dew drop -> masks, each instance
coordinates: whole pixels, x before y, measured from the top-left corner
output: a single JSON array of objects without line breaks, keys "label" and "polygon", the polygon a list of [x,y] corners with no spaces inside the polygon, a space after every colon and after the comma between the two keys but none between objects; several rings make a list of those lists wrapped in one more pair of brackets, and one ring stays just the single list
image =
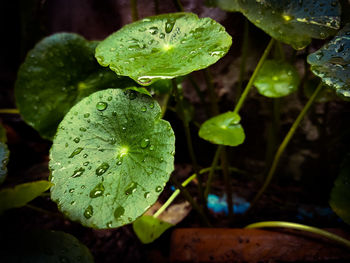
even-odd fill
[{"label": "dew drop", "polygon": [[73,151],[69,157],[70,158],[72,158],[77,155],[81,153],[80,152],[84,149],[81,147],[76,148],[74,151]]},{"label": "dew drop", "polygon": [[154,103],[153,102],[148,106],[152,109],[154,108]]},{"label": "dew drop", "polygon": [[109,168],[109,164],[105,162],[101,164],[96,170],[96,175],[99,176],[103,175]]},{"label": "dew drop", "polygon": [[159,193],[160,192],[162,191],[162,187],[161,186],[157,186],[155,190],[155,191]]},{"label": "dew drop", "polygon": [[125,190],[125,195],[128,195],[132,194],[136,191],[137,185],[135,182],[131,182],[127,187]]},{"label": "dew drop", "polygon": [[126,127],[122,127],[122,131],[125,132],[126,132]]},{"label": "dew drop", "polygon": [[144,195],[145,200],[146,199],[150,197],[150,192],[145,192]]},{"label": "dew drop", "polygon": [[99,197],[103,195],[105,189],[102,183],[100,183],[94,187],[91,191],[89,195],[91,199],[92,198],[96,198]]},{"label": "dew drop", "polygon": [[114,216],[117,220],[121,218],[120,217],[124,215],[125,211],[126,210],[122,207],[120,206],[116,208],[114,212]]},{"label": "dew drop", "polygon": [[116,142],[116,138],[112,137],[114,138],[112,138],[109,140],[110,144],[114,145]]},{"label": "dew drop", "polygon": [[86,128],[82,127],[81,126],[79,130],[83,132],[86,132],[88,130]]},{"label": "dew drop", "polygon": [[146,112],[147,110],[146,106],[142,106],[141,109],[142,112]]},{"label": "dew drop", "polygon": [[165,25],[165,32],[167,33],[171,33],[171,31],[172,31],[174,27],[175,21],[172,21],[168,20]]},{"label": "dew drop", "polygon": [[89,165],[89,162],[84,162],[83,165],[85,166]]},{"label": "dew drop", "polygon": [[93,208],[90,204],[85,210],[84,213],[84,217],[87,219],[91,218],[93,215]]},{"label": "dew drop", "polygon": [[74,171],[72,176],[70,176],[74,178],[79,177],[84,173],[85,169],[81,167],[78,169],[77,169]]},{"label": "dew drop", "polygon": [[84,154],[83,157],[83,158],[87,158],[88,156],[88,154]]},{"label": "dew drop", "polygon": [[150,145],[149,150],[153,151],[154,149],[154,145]]},{"label": "dew drop", "polygon": [[137,82],[142,85],[146,85],[151,83],[152,81],[152,79],[144,77],[141,77],[137,79]]},{"label": "dew drop", "polygon": [[119,160],[115,163],[119,166],[122,164],[122,160]]},{"label": "dew drop", "polygon": [[127,91],[123,93],[129,98],[127,99],[132,100],[136,99],[137,95],[135,91],[131,90]]},{"label": "dew drop", "polygon": [[96,109],[100,111],[104,111],[107,107],[109,105],[105,102],[98,102],[96,105]]},{"label": "dew drop", "polygon": [[154,35],[158,33],[158,27],[151,27],[150,26],[149,31],[152,35]]},{"label": "dew drop", "polygon": [[145,149],[146,148],[147,148],[150,143],[150,140],[148,138],[144,138],[141,142],[140,144],[141,148]]},{"label": "dew drop", "polygon": [[109,228],[113,227],[112,226],[112,221],[110,221],[106,223],[106,227]]},{"label": "dew drop", "polygon": [[159,36],[160,39],[164,39],[165,38],[165,34],[164,33],[160,33]]},{"label": "dew drop", "polygon": [[73,193],[75,190],[76,189],[73,188],[69,189],[69,193]]},{"label": "dew drop", "polygon": [[112,116],[116,117],[117,116],[117,112],[115,111],[113,111],[112,114]]},{"label": "dew drop", "polygon": [[88,113],[86,113],[83,115],[85,119],[86,118],[87,118],[91,115]]},{"label": "dew drop", "polygon": [[80,142],[80,138],[76,137],[73,141],[76,143],[79,143]]}]

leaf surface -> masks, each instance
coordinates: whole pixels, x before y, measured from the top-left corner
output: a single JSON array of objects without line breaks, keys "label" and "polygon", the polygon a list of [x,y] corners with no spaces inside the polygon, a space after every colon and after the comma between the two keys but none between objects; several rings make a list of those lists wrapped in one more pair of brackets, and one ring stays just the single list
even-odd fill
[{"label": "leaf surface", "polygon": [[155,81],[161,79],[170,79],[188,74],[194,71],[205,68],[217,61],[228,52],[232,42],[231,38],[220,24],[209,18],[198,18],[195,14],[189,13],[173,13],[146,18],[125,26],[121,29],[111,35],[99,44],[96,49],[96,57],[99,63],[103,66],[108,66],[119,75],[128,76],[142,85],[149,85]]},{"label": "leaf surface", "polygon": [[58,208],[72,220],[81,222],[83,225],[96,228],[110,228],[122,226],[133,221],[145,212],[157,199],[174,168],[175,139],[173,131],[169,123],[160,119],[161,111],[157,102],[149,96],[130,90],[110,89],[94,93],[80,102],[71,109],[60,124],[50,154],[50,159],[51,180],[54,185],[51,189],[51,199],[58,203]]}]

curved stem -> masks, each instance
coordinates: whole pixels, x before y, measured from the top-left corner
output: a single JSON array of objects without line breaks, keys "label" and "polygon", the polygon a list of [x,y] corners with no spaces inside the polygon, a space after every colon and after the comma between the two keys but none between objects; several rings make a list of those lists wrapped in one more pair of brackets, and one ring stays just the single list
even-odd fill
[{"label": "curved stem", "polygon": [[334,241],[347,247],[348,248],[350,248],[350,241],[330,232],[314,227],[290,222],[278,221],[268,221],[264,222],[260,222],[251,224],[245,227],[249,229],[254,228],[274,228],[278,227],[287,228],[304,231],[312,233],[317,234],[324,237]]},{"label": "curved stem", "polygon": [[249,209],[249,210],[255,205],[257,201],[264,192],[268,186],[275,172],[281,156],[283,153],[289,142],[293,136],[300,123],[313,103],[318,94],[322,88],[322,82],[320,82],[320,83],[306,104],[303,109],[300,113],[285,137],[278,149],[276,153],[273,161],[267,176],[263,185],[253,200]]},{"label": "curved stem", "polygon": [[17,109],[0,109],[0,114],[19,114],[19,110]]},{"label": "curved stem", "polygon": [[[180,193],[180,190],[178,189],[174,191],[174,192],[162,206],[153,216],[153,217],[157,217],[166,210],[169,206]],[[193,175],[186,179],[181,185],[184,187],[186,187],[192,180],[196,178],[196,174],[193,174]]]},{"label": "curved stem", "polygon": [[242,94],[234,109],[234,113],[238,114],[249,92],[253,85],[255,79],[260,69],[267,57],[270,52],[273,45],[275,41],[272,37],[271,39],[257,65],[251,77]]},{"label": "curved stem", "polygon": [[132,19],[133,22],[138,20],[139,19],[137,7],[137,0],[130,0],[131,9]]},{"label": "curved stem", "polygon": [[[204,192],[204,196],[205,200],[207,200],[210,190],[211,184],[212,182],[215,169],[215,168],[217,165],[221,152],[224,147],[223,145],[219,145],[214,156],[211,167],[209,167],[209,173],[208,178],[206,183],[206,187]],[[200,170],[203,171],[204,169]]]}]

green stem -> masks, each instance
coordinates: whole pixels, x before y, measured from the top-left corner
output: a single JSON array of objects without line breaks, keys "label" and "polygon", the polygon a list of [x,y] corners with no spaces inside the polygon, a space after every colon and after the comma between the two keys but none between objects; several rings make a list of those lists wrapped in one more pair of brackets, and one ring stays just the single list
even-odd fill
[{"label": "green stem", "polygon": [[281,221],[267,221],[265,222],[260,222],[252,224],[249,225],[245,227],[250,229],[255,228],[275,228],[277,227],[286,228],[304,231],[320,235],[321,236],[329,239],[343,245],[348,248],[350,248],[350,241],[330,232],[314,227],[301,224],[294,223]]},{"label": "green stem", "polygon": [[280,41],[277,41],[277,46],[279,53],[279,55],[281,59],[282,60],[284,61],[285,60],[285,56],[282,44]]},{"label": "green stem", "polygon": [[137,0],[130,0],[131,12],[132,16],[132,20],[133,22],[139,20],[138,12],[137,7]]},{"label": "green stem", "polygon": [[161,109],[161,118],[163,118],[166,112],[168,107],[168,103],[170,96],[169,94],[165,94],[162,102]]},{"label": "green stem", "polygon": [[212,115],[214,116],[219,114],[219,110],[217,97],[215,91],[212,79],[212,77],[209,70],[208,69],[204,69],[203,72],[204,72],[205,80],[209,93],[211,103],[211,107]]},{"label": "green stem", "polygon": [[260,69],[267,57],[270,52],[275,40],[272,37],[271,39],[265,50],[256,67],[251,77],[242,94],[234,109],[234,113],[238,114],[249,92],[253,85],[255,79]]},{"label": "green stem", "polygon": [[173,2],[175,6],[179,12],[184,12],[184,9],[182,5],[180,0],[173,0]]},{"label": "green stem", "polygon": [[[180,190],[178,189],[177,188],[174,192],[162,206],[153,216],[156,218],[168,208],[169,206],[180,193]],[[193,174],[193,175],[186,179],[181,185],[184,187],[186,187],[192,180],[196,178],[196,174]]]},{"label": "green stem", "polygon": [[263,185],[253,200],[249,209],[249,210],[255,205],[257,201],[264,192],[268,186],[273,177],[282,154],[293,136],[300,123],[313,103],[321,89],[322,89],[322,82],[320,82],[320,83],[306,104],[303,109],[300,113],[285,137],[278,149],[275,155],[274,159],[267,176]]},{"label": "green stem", "polygon": [[[224,147],[225,146],[219,145],[217,149],[213,159],[211,167],[209,167],[209,173],[204,194],[205,201],[206,200],[207,200],[210,190],[211,184],[212,183],[215,169],[217,166],[218,161],[221,154],[221,152]],[[202,169],[201,172],[206,170],[204,169]]]},{"label": "green stem", "polygon": [[233,218],[233,209],[232,192],[230,178],[230,174],[228,169],[228,165],[226,151],[224,147],[221,153],[221,162],[223,171],[225,186],[227,198],[228,208],[228,215],[231,222]]},{"label": "green stem", "polygon": [[17,109],[0,109],[0,114],[19,114],[19,110]]}]

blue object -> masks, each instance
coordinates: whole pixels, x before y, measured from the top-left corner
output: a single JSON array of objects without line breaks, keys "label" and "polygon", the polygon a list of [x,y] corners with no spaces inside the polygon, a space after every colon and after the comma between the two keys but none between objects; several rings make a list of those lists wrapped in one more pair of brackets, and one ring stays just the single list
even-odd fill
[{"label": "blue object", "polygon": [[[214,194],[209,194],[208,196],[207,203],[207,207],[215,213],[223,213],[228,214],[228,207],[226,195],[220,198],[220,197]],[[233,201],[233,213],[237,214],[241,214],[245,213],[248,209],[250,205],[251,204],[244,199],[245,198],[239,197],[234,195],[232,199]]]}]

